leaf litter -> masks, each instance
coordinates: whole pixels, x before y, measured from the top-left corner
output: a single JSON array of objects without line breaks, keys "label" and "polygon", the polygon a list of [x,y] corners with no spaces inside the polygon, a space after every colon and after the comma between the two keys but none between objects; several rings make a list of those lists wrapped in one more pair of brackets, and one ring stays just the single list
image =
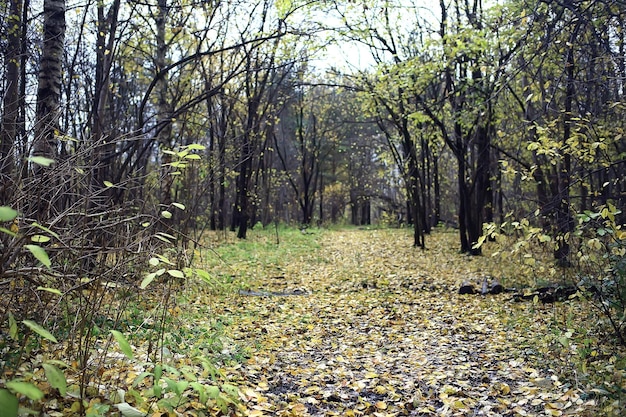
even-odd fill
[{"label": "leaf litter", "polygon": [[[604,397],[616,387],[626,393],[623,351],[618,355],[598,344],[583,363],[585,370],[570,359],[582,356],[577,323],[593,320],[594,312],[584,303],[577,301],[549,304],[512,302],[510,294],[486,295],[458,295],[460,283],[494,277],[506,287],[533,280],[515,259],[488,256],[470,257],[455,252],[457,234],[438,232],[428,238],[428,251],[412,248],[408,229],[346,230],[315,231],[299,237],[302,241],[277,244],[265,235],[266,242],[226,243],[219,249],[230,256],[217,261],[203,266],[215,277],[226,277],[229,283],[210,286],[189,285],[182,289],[178,305],[168,307],[172,328],[163,335],[162,364],[149,359],[155,354],[144,326],[151,326],[155,312],[147,304],[136,307],[148,315],[129,328],[129,344],[120,333],[109,333],[118,342],[109,349],[100,341],[87,366],[98,378],[86,388],[86,415],[106,415],[116,409],[123,415],[178,416],[236,415],[241,416],[577,416],[619,415],[619,399],[608,405]],[[61,344],[50,344],[15,374],[33,381],[46,396],[45,407],[47,416],[76,415],[80,413],[78,364],[71,360],[65,385],[45,363],[58,363],[49,358],[66,358]],[[601,373],[613,386],[593,384],[586,371]],[[240,291],[219,291],[234,284]]]},{"label": "leaf litter", "polygon": [[229,331],[234,343],[246,347],[250,359],[227,371],[240,387],[248,415],[311,416],[390,416],[403,415],[478,416],[595,415],[596,401],[571,379],[571,366],[546,352],[547,343],[537,343],[555,317],[555,307],[511,302],[510,295],[460,296],[456,291],[461,282],[477,275],[492,275],[504,283],[517,278],[515,262],[487,257],[469,257],[454,252],[456,234],[440,233],[429,238],[429,251],[411,248],[408,232],[382,230],[345,230],[320,233],[319,250],[308,256],[284,260],[284,265],[265,265],[282,270],[279,278],[256,268],[248,284],[268,294],[303,294],[291,296],[237,296],[215,304],[215,312],[233,316]]}]

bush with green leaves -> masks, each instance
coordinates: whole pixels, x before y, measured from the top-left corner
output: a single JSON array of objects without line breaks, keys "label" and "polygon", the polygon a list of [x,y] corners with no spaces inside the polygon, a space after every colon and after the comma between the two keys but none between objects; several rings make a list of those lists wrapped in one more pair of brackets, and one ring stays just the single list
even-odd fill
[{"label": "bush with green leaves", "polygon": [[[576,215],[577,222],[573,231],[563,235],[553,236],[550,232],[526,219],[518,221],[509,221],[499,225],[492,223],[484,225],[483,235],[476,246],[480,246],[491,240],[498,241],[502,249],[493,255],[519,256],[521,268],[529,270],[531,275],[536,277],[535,282],[559,284],[564,283],[578,287],[580,296],[585,297],[593,308],[597,309],[601,318],[598,323],[602,329],[610,331],[620,344],[626,345],[626,225],[620,223],[621,210],[609,201],[593,210],[586,210]],[[570,249],[569,266],[559,266],[550,255],[554,253],[557,245],[567,244]]]},{"label": "bush with green leaves", "polygon": [[[174,302],[172,282],[184,281],[191,276],[211,280],[204,271],[187,268],[188,258],[181,241],[185,238],[176,228],[185,222],[186,206],[177,202],[164,206],[155,201],[147,203],[141,195],[158,195],[158,183],[152,191],[141,179],[132,178],[120,183],[105,180],[101,187],[93,187],[91,167],[82,158],[89,155],[76,153],[59,162],[32,160],[33,164],[45,163],[41,167],[49,178],[62,178],[64,183],[47,203],[45,216],[39,215],[36,198],[47,185],[37,178],[27,178],[0,210],[0,310],[0,407],[3,417],[45,412],[48,391],[58,393],[59,400],[71,403],[73,413],[105,416],[112,408],[107,404],[94,405],[89,400],[96,394],[92,387],[103,385],[100,372],[114,340],[129,361],[133,359],[131,344],[123,334],[129,330],[126,320],[129,306],[156,302],[140,312],[139,323],[157,316],[158,323],[149,329],[154,351],[158,351],[168,327],[175,323],[166,319]],[[191,145],[175,153],[170,175],[176,175],[199,158],[197,146]],[[47,381],[48,388],[39,385]]]}]

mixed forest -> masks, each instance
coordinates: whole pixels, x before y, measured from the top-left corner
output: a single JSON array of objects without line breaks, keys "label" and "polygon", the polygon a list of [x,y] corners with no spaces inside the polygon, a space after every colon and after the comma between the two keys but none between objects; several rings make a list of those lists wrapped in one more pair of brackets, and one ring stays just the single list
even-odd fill
[{"label": "mixed forest", "polygon": [[[619,414],[626,404],[626,191],[626,5],[623,0],[234,0],[0,0],[0,417],[39,412],[99,416],[115,411],[125,415],[266,415],[454,415],[578,415]],[[342,328],[323,306],[329,293],[348,316],[356,312],[347,292],[381,319],[354,334],[354,350],[372,342],[357,340],[373,328],[400,329],[399,345],[414,337],[423,346],[438,338],[455,339],[449,345],[506,343],[486,339],[490,328],[505,332],[521,325],[493,320],[524,310],[528,323],[549,323],[551,310],[542,310],[547,290],[568,314],[567,324],[530,361],[557,347],[568,352],[554,361],[549,394],[540,383],[536,399],[514,388],[516,378],[493,380],[494,370],[463,381],[474,388],[491,380],[490,393],[461,394],[463,385],[423,385],[419,400],[405,401],[415,386],[393,389],[381,382],[384,371],[375,360],[352,391],[360,393],[374,380],[370,397],[300,384],[312,402],[284,396],[297,382],[273,388],[259,374],[284,372],[284,367],[259,363],[254,353],[275,355],[280,348],[234,353],[250,334],[268,338],[285,311],[300,311],[298,324],[284,330],[283,348],[300,359],[291,344],[313,330],[334,336],[338,332],[318,329],[313,310]],[[174,347],[195,336],[173,336],[171,329],[200,319],[180,312],[187,303],[207,316],[198,340],[210,339],[209,348],[195,348],[196,368],[176,368]],[[522,300],[514,313],[491,310],[503,294],[487,294],[494,280]],[[146,360],[140,371],[115,379],[109,361],[135,361],[137,348]],[[439,311],[433,328],[408,305]],[[427,327],[427,336],[406,333],[410,316]],[[559,359],[577,367],[579,374],[556,375]],[[484,295],[457,294],[458,286],[472,281]],[[527,400],[501,402],[475,398],[521,395]],[[274,324],[260,327],[249,321],[254,311]],[[513,359],[520,375],[539,370]],[[450,315],[454,308],[474,316],[458,322]],[[249,372],[236,383],[227,375],[242,373],[242,361]],[[335,366],[347,353],[333,345]],[[399,360],[394,380],[401,381],[406,373]],[[451,335],[477,330],[471,341]],[[586,323],[585,332],[574,331],[576,320]],[[342,411],[319,403],[345,403]],[[220,338],[233,326],[228,345]],[[195,371],[214,383],[200,383]],[[466,363],[482,364],[468,353]],[[215,311],[199,307],[215,301]],[[551,334],[547,324],[535,334]],[[451,349],[439,361],[455,357]]]}]

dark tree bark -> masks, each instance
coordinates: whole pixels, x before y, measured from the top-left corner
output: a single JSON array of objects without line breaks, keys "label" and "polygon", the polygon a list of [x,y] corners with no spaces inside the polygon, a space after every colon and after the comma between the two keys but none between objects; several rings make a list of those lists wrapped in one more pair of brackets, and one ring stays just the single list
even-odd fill
[{"label": "dark tree bark", "polygon": [[8,202],[13,190],[14,151],[17,147],[20,115],[20,105],[19,88],[21,83],[20,76],[20,57],[22,42],[21,38],[22,28],[22,10],[23,4],[21,0],[11,0],[8,20],[7,46],[3,59],[6,64],[5,73],[5,81],[6,89],[4,93],[2,118],[0,124],[0,201]]},{"label": "dark tree bark", "polygon": [[[40,58],[36,110],[36,123],[33,155],[54,159],[58,156],[56,136],[59,132],[60,105],[65,34],[66,26],[64,0],[44,0],[44,27],[42,54]],[[58,179],[48,177],[45,168],[36,165],[35,174],[43,185],[42,192],[37,196],[36,209],[36,216],[41,222],[49,216],[53,203],[52,199],[54,186]]]},{"label": "dark tree bark", "polygon": [[[172,107],[168,97],[169,79],[167,72],[161,72],[168,65],[167,56],[169,47],[166,41],[166,30],[169,11],[168,0],[158,0],[158,7],[155,19],[156,23],[156,39],[155,66],[158,79],[156,87],[157,103],[156,139],[161,151],[171,149],[172,129]],[[160,190],[160,202],[163,207],[168,208],[172,202],[172,193],[174,177],[172,173],[171,163],[173,162],[172,155],[167,153],[162,153],[161,159]]]},{"label": "dark tree bark", "polygon": [[57,154],[56,148],[57,144],[55,136],[59,128],[59,112],[62,78],[62,72],[65,34],[66,27],[65,14],[65,0],[45,0],[44,5],[44,30],[42,54],[40,60],[36,110],[37,126],[35,134],[34,154],[54,159]]}]

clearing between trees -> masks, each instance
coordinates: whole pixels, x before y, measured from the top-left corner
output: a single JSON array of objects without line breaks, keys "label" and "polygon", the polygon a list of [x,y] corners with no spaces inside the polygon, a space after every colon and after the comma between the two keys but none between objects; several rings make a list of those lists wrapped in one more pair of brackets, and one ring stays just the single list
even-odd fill
[{"label": "clearing between trees", "polygon": [[247,288],[234,297],[195,301],[213,305],[212,314],[227,322],[232,345],[244,349],[249,359],[223,370],[241,390],[248,415],[485,415],[593,415],[618,413],[619,401],[611,404],[601,398],[605,391],[590,384],[585,369],[613,374],[614,378],[624,378],[623,368],[605,366],[619,361],[624,356],[595,351],[586,353],[578,341],[582,331],[590,338],[594,314],[586,303],[578,299],[551,304],[513,302],[510,293],[486,296],[457,294],[461,282],[494,276],[507,287],[528,283],[515,261],[487,256],[471,257],[454,252],[456,234],[439,232],[429,238],[428,251],[411,248],[411,233],[406,230],[350,230],[315,232],[302,238],[318,244],[318,249],[305,252],[300,247],[289,248],[274,260],[258,248],[248,253],[248,261],[236,264],[238,278],[245,275]]}]

